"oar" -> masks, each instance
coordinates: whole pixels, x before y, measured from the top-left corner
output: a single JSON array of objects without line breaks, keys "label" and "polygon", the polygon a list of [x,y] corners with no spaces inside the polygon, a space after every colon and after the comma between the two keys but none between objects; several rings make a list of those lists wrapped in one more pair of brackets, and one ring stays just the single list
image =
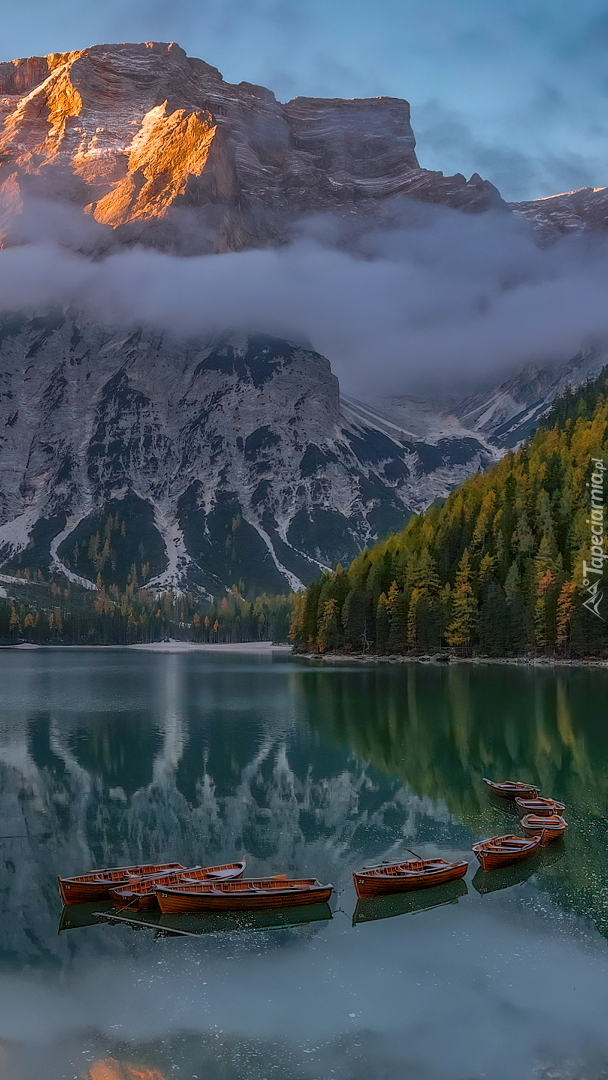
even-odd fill
[{"label": "oar", "polygon": [[[367,864],[363,866],[362,870],[368,870],[385,865],[387,865],[396,860],[381,860],[383,861],[373,864]],[[405,850],[407,851],[420,861],[424,861],[421,856],[414,852],[410,849],[406,847]]]},{"label": "oar", "polygon": [[412,854],[417,859],[420,861],[424,861],[421,856],[416,853],[411,850],[413,849],[405,848],[405,850]]}]

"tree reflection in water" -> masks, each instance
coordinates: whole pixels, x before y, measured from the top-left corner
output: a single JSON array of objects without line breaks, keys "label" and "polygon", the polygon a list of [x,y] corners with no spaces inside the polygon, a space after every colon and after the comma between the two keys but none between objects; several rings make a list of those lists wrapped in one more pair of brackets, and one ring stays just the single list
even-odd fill
[{"label": "tree reflection in water", "polygon": [[[604,885],[608,871],[608,742],[606,735],[607,672],[594,668],[542,670],[503,665],[408,665],[404,668],[376,666],[359,670],[309,671],[300,678],[309,724],[374,767],[399,779],[418,796],[445,803],[453,818],[469,827],[475,837],[510,832],[517,828],[518,816],[511,804],[489,798],[481,777],[535,781],[544,793],[564,801],[570,829],[565,846],[548,853],[541,866],[542,880],[560,904],[588,919],[608,938],[608,897]],[[525,863],[520,871],[529,877]]]},{"label": "tree reflection in water", "polygon": [[[8,1040],[0,1074],[24,1080],[153,1080],[177,1075],[209,1080],[291,1080],[334,1075],[339,1079],[480,1076],[517,1080],[539,1074],[535,1061],[559,1068],[568,1055],[608,1062],[605,1033],[606,949],[584,918],[606,934],[608,748],[605,737],[606,673],[600,670],[531,670],[502,666],[320,666],[287,659],[276,663],[119,653],[51,653],[0,654],[0,804],[3,856],[0,866],[2,1036]],[[60,935],[56,875],[96,866],[176,859],[185,864],[226,862],[246,850],[252,874],[284,871],[317,876],[341,889],[334,918],[273,929],[167,937],[152,930],[94,924],[70,909]],[[568,836],[514,871],[518,880],[470,872],[468,891],[394,900],[358,912],[354,929],[351,870],[369,861],[403,854],[406,848],[463,857],[476,839],[519,828],[512,806],[490,802],[481,776],[534,780],[567,805]]]}]

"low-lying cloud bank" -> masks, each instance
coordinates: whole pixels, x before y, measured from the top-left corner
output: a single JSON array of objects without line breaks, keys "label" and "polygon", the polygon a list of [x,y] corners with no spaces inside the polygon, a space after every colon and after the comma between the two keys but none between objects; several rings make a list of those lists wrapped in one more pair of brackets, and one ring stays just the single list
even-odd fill
[{"label": "low-lying cloud bank", "polygon": [[0,251],[0,311],[38,311],[65,304],[85,310],[91,318],[126,326],[141,324],[180,336],[208,336],[229,331],[264,332],[306,341],[329,358],[345,392],[361,394],[448,389],[467,380],[495,379],[527,363],[564,361],[589,344],[608,337],[608,241],[571,236],[546,249],[539,248],[527,223],[504,212],[468,215],[436,207],[420,207],[407,215],[389,228],[370,228],[355,237],[345,235],[344,224],[326,216],[306,223],[295,242],[281,248],[186,258],[168,255],[140,247],[95,260],[74,252],[53,238]]}]

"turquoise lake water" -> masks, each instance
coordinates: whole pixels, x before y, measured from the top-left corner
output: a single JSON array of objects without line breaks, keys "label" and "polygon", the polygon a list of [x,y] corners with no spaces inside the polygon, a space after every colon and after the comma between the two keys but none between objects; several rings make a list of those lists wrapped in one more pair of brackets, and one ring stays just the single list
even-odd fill
[{"label": "turquoise lake water", "polygon": [[[0,1077],[4,1080],[141,1080],[270,1080],[457,1080],[598,1079],[608,1073],[608,674],[601,669],[537,670],[499,666],[326,666],[279,655],[46,650],[22,652],[0,651]],[[225,861],[248,856],[248,874],[312,875],[337,888],[331,905],[289,919],[189,920],[187,936],[166,935],[163,929],[104,924],[73,908],[62,911],[55,878],[99,866],[174,859],[189,865]],[[518,816],[490,800],[481,777],[531,780],[567,805],[568,836],[536,858],[495,876],[481,874],[470,848],[477,839],[518,829]],[[350,872],[368,861],[408,856],[408,850],[471,860],[465,886],[357,906]]]}]

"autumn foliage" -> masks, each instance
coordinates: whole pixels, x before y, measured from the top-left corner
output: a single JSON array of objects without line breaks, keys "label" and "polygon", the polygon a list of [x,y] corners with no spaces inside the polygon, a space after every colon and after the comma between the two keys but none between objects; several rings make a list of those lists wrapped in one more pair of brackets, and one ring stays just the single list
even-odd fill
[{"label": "autumn foliage", "polygon": [[403,531],[361,553],[346,570],[339,566],[317,579],[295,605],[290,637],[301,651],[341,651],[393,653],[421,652],[446,647],[488,655],[518,655],[530,650],[594,655],[608,653],[608,592],[603,619],[583,608],[582,562],[589,552],[589,477],[592,470],[591,460],[608,454],[608,368],[597,381],[561,398],[529,441],[486,472],[470,478],[444,502],[411,519]]}]

